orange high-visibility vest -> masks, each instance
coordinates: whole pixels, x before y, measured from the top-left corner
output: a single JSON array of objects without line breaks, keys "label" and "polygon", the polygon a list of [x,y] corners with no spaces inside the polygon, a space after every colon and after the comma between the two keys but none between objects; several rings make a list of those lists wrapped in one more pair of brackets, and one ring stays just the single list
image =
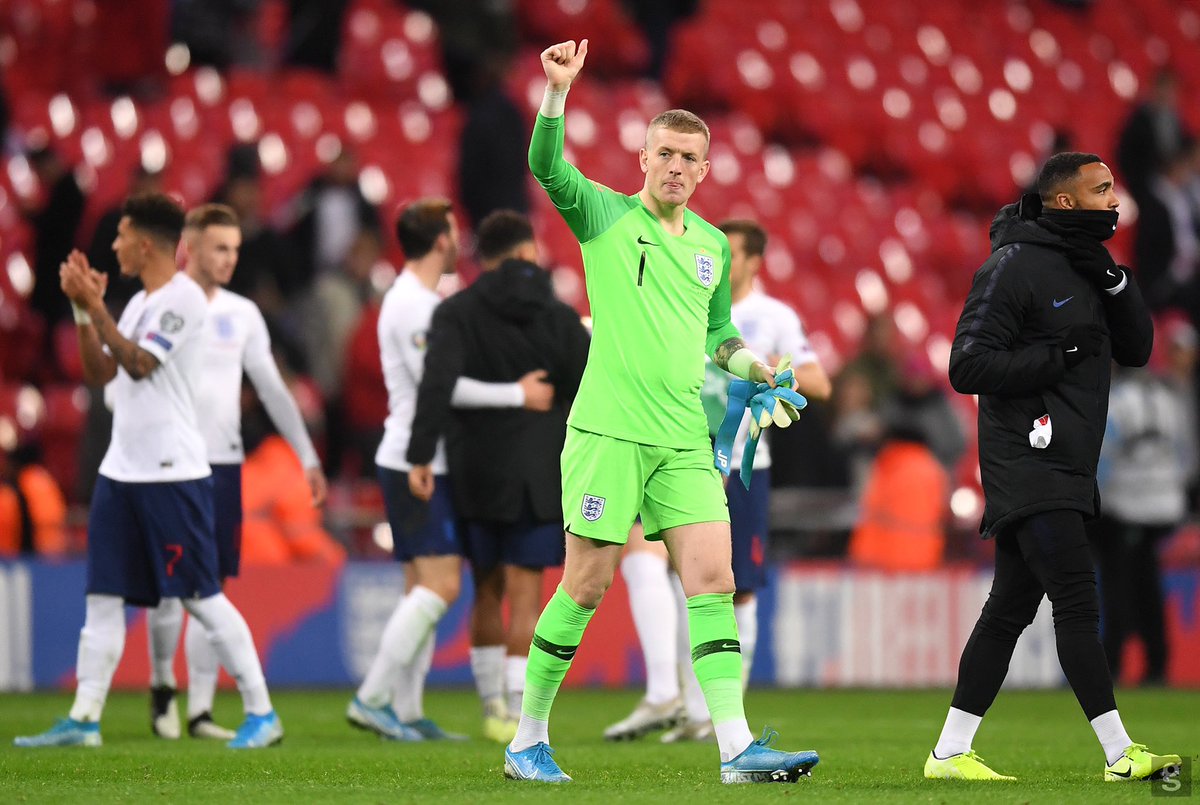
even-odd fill
[{"label": "orange high-visibility vest", "polygon": [[948,474],[928,448],[918,443],[897,441],[885,443],[874,460],[861,503],[860,518],[852,534],[849,549],[850,558],[858,565],[892,571],[921,571],[935,568],[941,565],[945,543],[944,525],[949,491]]},{"label": "orange high-visibility vest", "polygon": [[[67,509],[64,496],[56,481],[45,468],[37,465],[29,465],[19,471],[16,481],[26,501],[33,530],[33,546],[37,556],[60,556],[67,551],[66,517]],[[11,486],[0,486],[0,557],[15,557],[20,553],[22,524],[19,503],[16,491]]]}]

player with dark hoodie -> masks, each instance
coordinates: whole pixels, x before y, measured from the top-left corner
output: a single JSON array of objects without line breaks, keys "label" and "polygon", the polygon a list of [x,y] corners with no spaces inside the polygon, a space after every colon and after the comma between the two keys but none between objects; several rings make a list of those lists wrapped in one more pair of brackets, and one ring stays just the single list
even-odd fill
[{"label": "player with dark hoodie", "polygon": [[1146,779],[1179,769],[1179,755],[1155,755],[1129,738],[1117,711],[1109,669],[1099,638],[1099,607],[1093,564],[1083,520],[1099,513],[1096,471],[1108,406],[1111,360],[1128,367],[1146,364],[1154,340],[1151,319],[1129,269],[1116,265],[1103,244],[1116,231],[1118,202],[1109,169],[1095,154],[1059,153],[1047,162],[1037,181],[1038,192],[1002,209],[991,225],[992,254],[976,274],[956,330],[949,366],[951,383],[959,393],[979,395],[979,463],[986,501],[981,532],[996,541],[995,576],[988,600],[961,657],[958,682],[943,731],[924,768],[927,779],[1012,780],[989,769],[972,750],[973,735],[1003,683],[1017,638],[1034,617],[1044,594],[1052,601],[1058,656],[1065,675],[1106,753],[1106,781]]}]

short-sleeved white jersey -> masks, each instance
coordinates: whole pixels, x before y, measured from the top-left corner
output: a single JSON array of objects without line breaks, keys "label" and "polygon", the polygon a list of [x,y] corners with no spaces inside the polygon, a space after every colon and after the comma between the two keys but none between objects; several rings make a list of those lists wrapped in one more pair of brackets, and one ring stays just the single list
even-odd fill
[{"label": "short-sleeved white jersey", "polygon": [[[786,304],[759,291],[755,290],[731,307],[731,318],[749,348],[765,361],[770,356],[790,355],[793,366],[815,363],[818,359],[809,343],[797,314]],[[750,415],[746,411],[735,440],[731,466],[739,469],[745,442],[749,433]],[[768,439],[759,441],[752,466],[755,470],[769,468],[771,463]]]},{"label": "short-sleeved white jersey", "polygon": [[199,424],[206,443],[208,460],[213,464],[236,464],[244,462],[244,450],[241,435],[241,390],[243,371],[249,377],[273,422],[298,455],[304,467],[319,466],[319,459],[306,430],[298,407],[283,381],[273,357],[267,326],[257,306],[247,298],[219,288],[208,302],[208,311],[203,330],[204,356],[203,382],[196,390],[196,407]]},{"label": "short-sleeved white jersey", "polygon": [[161,364],[147,377],[136,381],[121,366],[109,387],[113,411],[112,438],[98,472],[107,477],[121,482],[158,482],[190,480],[210,476],[204,441],[197,423],[195,392],[204,381],[202,332],[208,304],[202,289],[182,271],[153,293],[139,292],[128,303],[117,325],[120,333],[153,355]]},{"label": "short-sleeved white jersey", "polygon": [[[427,334],[434,310],[441,300],[437,293],[425,287],[412,272],[405,270],[400,273],[384,297],[378,322],[381,364],[388,393],[389,414],[385,422],[385,432],[376,454],[376,465],[390,469],[406,472],[412,468],[406,457],[416,405],[417,393],[423,373]],[[447,469],[443,439],[439,440],[431,466],[435,474],[445,474]]]}]

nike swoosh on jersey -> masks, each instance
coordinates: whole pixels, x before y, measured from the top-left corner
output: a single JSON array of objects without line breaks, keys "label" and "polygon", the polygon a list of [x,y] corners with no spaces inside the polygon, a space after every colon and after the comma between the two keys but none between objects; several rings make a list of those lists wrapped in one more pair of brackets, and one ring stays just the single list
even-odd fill
[{"label": "nike swoosh on jersey", "polygon": [[637,243],[642,245],[659,246],[660,244],[649,241],[644,239],[645,236],[639,235],[637,239]]},{"label": "nike swoosh on jersey", "polygon": [[1057,309],[1061,307],[1074,298],[1072,296],[1062,300],[1053,299],[1052,301],[1053,307]]}]

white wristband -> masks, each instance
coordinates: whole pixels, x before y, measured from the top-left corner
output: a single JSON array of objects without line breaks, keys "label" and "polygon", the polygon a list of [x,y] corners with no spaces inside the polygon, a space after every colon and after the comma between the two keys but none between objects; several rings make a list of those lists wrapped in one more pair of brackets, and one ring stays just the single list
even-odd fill
[{"label": "white wristband", "polygon": [[1124,269],[1119,269],[1122,275],[1120,282],[1112,288],[1105,289],[1107,294],[1115,296],[1125,289],[1128,283],[1128,277]]},{"label": "white wristband", "polygon": [[742,379],[751,379],[749,375],[751,367],[761,360],[748,348],[742,347],[733,354],[728,361],[727,368],[730,373]]},{"label": "white wristband", "polygon": [[71,305],[74,320],[77,326],[80,326],[92,324],[92,319],[87,311],[72,300]]},{"label": "white wristband", "polygon": [[543,116],[549,118],[556,118],[565,114],[565,102],[569,89],[558,91],[552,89],[547,85],[539,112]]}]

